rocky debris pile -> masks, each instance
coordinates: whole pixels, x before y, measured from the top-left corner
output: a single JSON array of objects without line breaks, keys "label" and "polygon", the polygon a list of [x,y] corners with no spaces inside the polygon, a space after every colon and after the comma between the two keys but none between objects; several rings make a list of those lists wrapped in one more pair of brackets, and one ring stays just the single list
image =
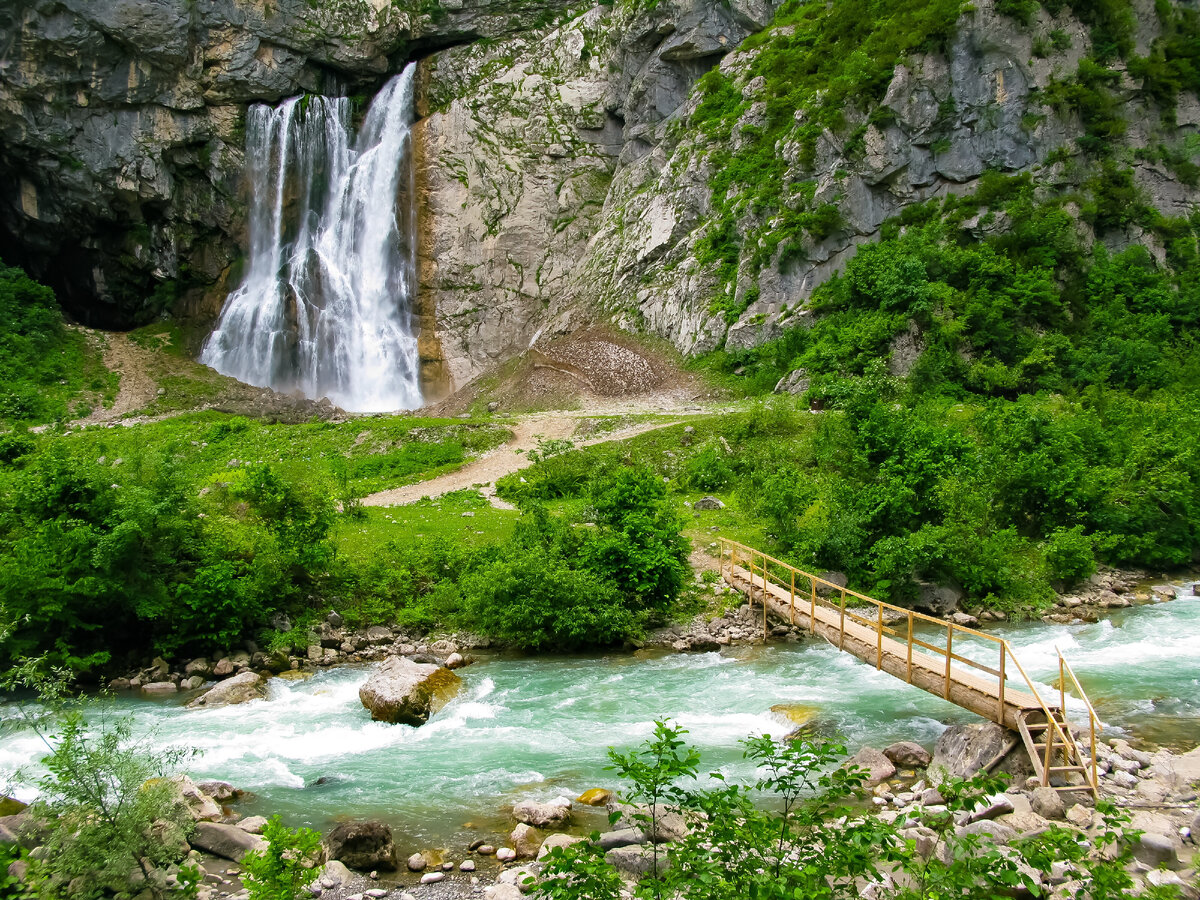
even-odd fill
[{"label": "rocky debris pile", "polygon": [[578,375],[592,391],[602,396],[636,395],[651,391],[662,383],[663,378],[651,361],[640,352],[613,341],[593,338],[581,338],[541,349],[549,364],[557,364]]},{"label": "rocky debris pile", "polygon": [[263,682],[275,675],[290,671],[298,672],[312,668],[383,660],[398,656],[410,657],[416,663],[439,664],[455,670],[473,662],[470,651],[490,647],[490,640],[476,635],[464,633],[430,640],[429,636],[406,629],[375,625],[362,629],[347,629],[340,613],[331,612],[325,620],[307,632],[294,631],[286,616],[279,615],[272,624],[278,631],[296,635],[291,648],[263,651],[252,641],[248,641],[245,648],[212,661],[207,658],[192,659],[174,667],[162,658],[155,658],[150,665],[109,681],[108,687],[114,691],[137,690],[146,696],[160,696],[199,690],[211,681],[222,682],[228,679],[237,679],[238,688],[228,687],[201,703],[196,697],[187,705],[200,708],[244,702],[264,695],[265,683],[261,693],[247,675],[254,674]]},{"label": "rocky debris pile", "polygon": [[[673,625],[653,631],[637,646],[652,649],[666,649],[678,652],[711,652],[727,646],[762,642],[764,638],[762,610],[747,603],[708,621],[701,615],[686,625]],[[772,637],[796,643],[805,632],[797,626],[770,623],[767,632]],[[716,584],[715,588],[724,594],[730,590]]]},{"label": "rocky debris pile", "polygon": [[373,720],[420,726],[455,697],[462,684],[461,679],[446,667],[433,664],[419,663],[404,657],[392,657],[385,661],[358,691],[362,704],[370,711]]},{"label": "rocky debris pile", "polygon": [[1096,622],[1109,610],[1126,608],[1131,606],[1165,602],[1176,599],[1180,589],[1171,583],[1151,583],[1147,573],[1135,571],[1104,569],[1091,577],[1084,585],[1070,593],[1060,595],[1053,608],[1042,617],[1044,622],[1052,624],[1068,624],[1079,621]]}]

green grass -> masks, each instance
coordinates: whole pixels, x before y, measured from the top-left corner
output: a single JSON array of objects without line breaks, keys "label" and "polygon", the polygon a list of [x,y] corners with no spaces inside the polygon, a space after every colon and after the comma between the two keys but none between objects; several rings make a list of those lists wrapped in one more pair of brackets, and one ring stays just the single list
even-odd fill
[{"label": "green grass", "polygon": [[[392,543],[408,545],[421,541],[446,541],[456,546],[472,548],[507,541],[511,536],[520,512],[493,508],[475,491],[458,491],[436,499],[429,499],[402,506],[365,508],[363,517],[342,517],[335,528],[334,541],[340,554],[349,565],[367,563],[374,559]],[[462,516],[465,512],[473,513],[470,517]]]},{"label": "green grass", "polygon": [[268,463],[287,475],[323,485],[342,494],[361,495],[406,484],[455,469],[470,456],[498,446],[508,438],[508,430],[496,424],[468,420],[426,419],[407,416],[370,417],[335,423],[274,424],[213,411],[185,414],[157,422],[119,428],[85,429],[66,435],[52,432],[37,439],[44,445],[56,440],[111,461],[150,452],[170,458],[197,484],[227,482],[237,470],[251,464]]}]

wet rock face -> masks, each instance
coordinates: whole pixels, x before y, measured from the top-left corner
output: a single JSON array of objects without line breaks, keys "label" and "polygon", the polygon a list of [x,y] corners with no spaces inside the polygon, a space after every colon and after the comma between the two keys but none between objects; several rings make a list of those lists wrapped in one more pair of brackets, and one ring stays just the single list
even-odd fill
[{"label": "wet rock face", "polygon": [[[166,307],[185,314],[214,316],[237,273],[235,263],[241,255],[245,214],[242,179],[245,112],[251,102],[272,102],[305,92],[370,95],[406,58],[436,46],[508,33],[519,26],[506,3],[463,2],[435,17],[398,4],[345,0],[315,4],[302,0],[12,0],[0,6],[0,255],[54,285],[68,310],[83,322],[116,328],[144,323]],[[523,13],[534,17],[562,5],[556,0],[520,4]]]},{"label": "wet rock face", "polygon": [[434,664],[422,664],[403,657],[393,657],[385,661],[359,690],[361,703],[370,711],[373,720],[418,726],[424,723],[454,697],[461,686],[461,679],[448,669]]}]

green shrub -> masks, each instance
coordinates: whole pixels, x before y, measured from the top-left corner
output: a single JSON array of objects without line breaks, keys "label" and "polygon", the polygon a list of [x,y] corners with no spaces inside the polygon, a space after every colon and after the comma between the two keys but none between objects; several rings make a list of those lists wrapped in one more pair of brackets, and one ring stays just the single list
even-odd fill
[{"label": "green shrub", "polygon": [[1083,526],[1077,525],[1069,529],[1057,529],[1049,535],[1043,547],[1043,551],[1050,576],[1068,584],[1074,584],[1090,577],[1097,570],[1094,554],[1094,538],[1084,533]]},{"label": "green shrub", "polygon": [[708,442],[689,460],[687,466],[687,484],[694,489],[701,491],[717,491],[729,485],[733,479],[733,470],[725,459],[718,444]]},{"label": "green shrub", "polygon": [[319,868],[315,863],[321,850],[321,836],[318,832],[304,828],[293,830],[284,826],[277,815],[268,820],[262,834],[268,845],[262,850],[252,850],[242,859],[243,879],[251,900],[298,900],[308,894],[304,887],[312,881]]}]

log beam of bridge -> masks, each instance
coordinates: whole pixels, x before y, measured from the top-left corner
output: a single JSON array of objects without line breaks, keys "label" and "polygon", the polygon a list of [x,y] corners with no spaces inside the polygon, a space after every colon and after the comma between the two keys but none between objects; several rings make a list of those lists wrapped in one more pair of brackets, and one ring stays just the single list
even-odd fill
[{"label": "log beam of bridge", "polygon": [[[764,603],[773,616],[785,622],[791,621],[870,665],[979,715],[1016,731],[1025,711],[1042,708],[1039,701],[1028,693],[1007,685],[1001,702],[998,679],[982,679],[943,655],[938,656],[888,636],[886,626],[870,627],[857,621],[861,616],[849,611],[846,615],[822,599],[814,602],[807,596],[798,597],[793,605],[791,590],[767,581],[765,588],[763,575],[736,565],[726,565],[723,570],[725,581],[755,602]],[[1000,665],[1000,650],[995,662]]]}]

